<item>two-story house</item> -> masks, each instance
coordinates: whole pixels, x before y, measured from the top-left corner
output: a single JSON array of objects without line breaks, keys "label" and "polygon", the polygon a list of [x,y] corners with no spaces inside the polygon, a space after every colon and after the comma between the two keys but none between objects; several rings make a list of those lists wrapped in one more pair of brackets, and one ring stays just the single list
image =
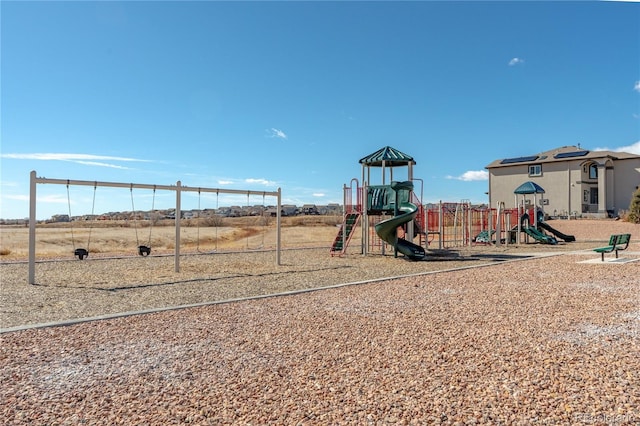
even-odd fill
[{"label": "two-story house", "polygon": [[[545,194],[537,200],[540,207],[549,215],[605,218],[617,215],[621,209],[628,209],[633,193],[640,185],[640,155],[622,152],[606,151],[590,151],[577,146],[565,146],[559,148],[533,155],[513,158],[497,159],[485,167],[489,173],[489,201],[493,207],[498,202],[504,202],[506,207],[514,207],[517,199],[514,195],[514,190],[524,182],[531,181],[543,187]],[[531,204],[534,199],[528,199]]]}]

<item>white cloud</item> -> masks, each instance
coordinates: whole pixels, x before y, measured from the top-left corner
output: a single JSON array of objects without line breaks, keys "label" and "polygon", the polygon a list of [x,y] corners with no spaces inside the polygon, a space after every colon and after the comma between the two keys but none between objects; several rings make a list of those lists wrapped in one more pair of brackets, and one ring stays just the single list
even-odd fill
[{"label": "white cloud", "polygon": [[267,129],[267,133],[269,137],[274,138],[287,139],[287,136],[285,132],[279,129],[275,128],[270,128],[272,129]]},{"label": "white cloud", "polygon": [[483,181],[488,180],[489,175],[487,171],[482,170],[480,171],[468,171],[459,176],[446,176],[447,179],[451,179],[465,181]]},{"label": "white cloud", "polygon": [[510,66],[515,66],[519,64],[523,64],[525,62],[524,59],[515,57],[511,59],[508,64]]},{"label": "white cloud", "polygon": [[603,151],[625,152],[640,155],[640,141],[635,142],[635,143],[628,146],[624,146],[616,148],[595,148],[594,151],[598,151],[605,150]]},{"label": "white cloud", "polygon": [[[66,196],[53,194],[54,195],[37,196],[37,202],[40,203],[67,204],[69,202]],[[9,194],[4,196],[4,198],[12,200],[21,201],[30,201],[30,196],[25,194],[25,195],[20,194],[10,195]]]},{"label": "white cloud", "polygon": [[244,180],[244,182],[250,184],[256,184],[266,186],[275,186],[275,182],[260,178],[261,179],[248,178]]},{"label": "white cloud", "polygon": [[128,169],[128,167],[122,166],[115,164],[103,162],[104,161],[129,162],[150,162],[150,160],[145,160],[125,157],[107,156],[87,154],[59,153],[37,153],[15,154],[10,153],[8,154],[0,154],[1,158],[24,160],[58,161],[64,161],[91,166],[106,167],[120,169]]},{"label": "white cloud", "polygon": [[313,193],[312,195],[315,197],[323,197],[327,194],[321,193]]},{"label": "white cloud", "polygon": [[218,180],[218,184],[221,185],[229,185],[233,184],[233,181],[227,180]]},{"label": "white cloud", "polygon": [[29,195],[25,195],[17,194],[16,195],[6,194],[8,195],[4,195],[3,198],[19,201],[29,201],[30,199]]},{"label": "white cloud", "polygon": [[80,164],[91,166],[95,166],[113,168],[118,169],[127,170],[131,169],[129,167],[121,166],[113,164],[99,162],[91,161],[74,161],[75,163]]},{"label": "white cloud", "polygon": [[640,81],[636,81],[634,85],[634,90],[638,92],[640,92]]}]

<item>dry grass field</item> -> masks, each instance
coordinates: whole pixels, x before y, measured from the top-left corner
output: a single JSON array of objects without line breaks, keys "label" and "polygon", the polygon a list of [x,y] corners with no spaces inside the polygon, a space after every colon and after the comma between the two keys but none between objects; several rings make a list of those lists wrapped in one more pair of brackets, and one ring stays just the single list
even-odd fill
[{"label": "dry grass field", "polygon": [[[175,252],[175,226],[173,221],[167,220],[153,225],[148,222],[139,222],[134,226],[133,222],[116,221],[46,224],[38,225],[36,232],[36,254],[39,259],[73,257],[74,248],[89,248],[90,257],[125,255],[136,255],[138,245],[151,246],[153,254],[166,254]],[[183,220],[180,233],[181,251],[185,253],[233,250],[250,250],[276,248],[276,218],[244,217],[242,218],[223,218],[216,226],[206,225],[197,226],[195,220]],[[302,247],[329,247],[337,232],[336,224],[340,223],[342,217],[328,216],[283,217],[281,226],[283,238],[281,242],[283,248]],[[24,227],[12,227],[0,227],[0,261],[20,260],[28,258],[28,229]]]},{"label": "dry grass field", "polygon": [[[117,222],[105,222],[39,225],[36,232],[36,257],[40,259],[61,258],[72,258],[75,247],[89,248],[91,257],[137,255],[137,245],[150,245],[154,254],[169,254],[175,252],[175,230],[173,220],[151,226],[142,222],[135,227],[131,223]],[[185,220],[181,226],[181,253],[269,249],[274,249],[276,245],[276,226],[274,218],[246,217],[242,218],[226,218],[215,226],[197,226],[194,221]],[[342,217],[330,216],[301,216],[282,218],[281,239],[282,248],[329,248],[337,232]],[[595,243],[606,242],[612,233],[630,233],[634,241],[640,239],[640,225],[614,220],[555,220],[547,223],[564,233],[576,236],[576,244],[562,245],[562,249],[588,248]],[[28,229],[24,227],[0,227],[0,262],[23,260],[28,258]],[[546,249],[550,247],[532,244],[528,248]],[[359,234],[354,236],[352,246],[359,245]]]}]

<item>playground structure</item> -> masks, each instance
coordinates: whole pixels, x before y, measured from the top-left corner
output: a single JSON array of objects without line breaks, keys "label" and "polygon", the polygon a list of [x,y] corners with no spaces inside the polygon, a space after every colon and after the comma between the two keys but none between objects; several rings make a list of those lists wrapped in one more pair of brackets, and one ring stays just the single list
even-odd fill
[{"label": "playground structure", "polygon": [[[385,252],[387,243],[393,247],[395,257],[400,253],[412,260],[420,260],[426,255],[420,230],[416,229],[422,210],[421,199],[417,198],[414,191],[414,181],[420,181],[413,178],[413,158],[391,147],[387,146],[359,160],[362,167],[362,187],[357,179],[352,179],[349,187],[344,186],[344,214],[343,223],[331,247],[331,256],[344,254],[359,224],[361,231],[361,253],[366,254],[371,251]],[[372,168],[380,168],[382,185],[369,185]],[[394,181],[394,169],[398,167],[407,167],[406,179],[402,181]],[[413,241],[416,234],[420,238],[417,245]],[[390,184],[386,184],[388,172]]]},{"label": "playground structure", "polygon": [[[456,202],[442,202],[426,205],[422,203],[422,180],[413,178],[413,167],[416,163],[413,158],[393,148],[387,146],[360,160],[362,167],[362,187],[356,178],[342,188],[344,208],[343,222],[331,247],[331,256],[345,255],[350,242],[356,233],[355,229],[361,229],[360,252],[364,255],[375,252],[385,254],[386,245],[393,247],[395,257],[400,253],[412,260],[422,260],[427,256],[426,249],[449,249],[481,244],[507,245],[512,244],[529,243],[529,238],[544,244],[557,244],[558,237],[566,242],[576,241],[574,236],[564,234],[544,222],[544,212],[535,208],[537,204],[536,195],[544,193],[543,189],[531,182],[521,185],[516,191],[515,208],[505,208],[505,202],[498,202],[496,206],[474,206],[467,200]],[[381,167],[382,185],[369,185],[372,167]],[[406,181],[394,180],[393,172],[396,167],[407,167]],[[534,195],[533,206],[526,204],[524,197],[519,204],[518,195]],[[421,185],[420,197],[413,191],[415,181]],[[386,184],[388,169],[391,184]]]},{"label": "playground structure", "polygon": [[[550,226],[544,222],[543,199],[544,189],[534,182],[529,181],[522,184],[514,190],[515,198],[515,203],[521,213],[519,216],[518,229],[518,241],[520,241],[520,233],[523,232],[528,236],[543,244],[558,244],[557,237],[567,242],[571,242],[575,241],[575,237],[570,235],[566,235]],[[533,206],[527,210],[526,196],[534,195]],[[540,209],[538,209],[537,196],[539,193],[541,196]],[[522,196],[521,204],[518,201],[518,195]],[[552,235],[547,234],[545,231],[549,231]]]},{"label": "playground structure", "polygon": [[[93,206],[95,206],[95,194],[97,187],[129,188],[132,192],[134,188],[153,189],[155,201],[155,190],[165,190],[175,192],[175,231],[174,268],[175,272],[180,272],[180,240],[181,210],[181,196],[183,192],[214,193],[250,195],[272,196],[277,198],[276,221],[276,264],[281,266],[281,189],[272,192],[262,191],[241,190],[183,186],[179,180],[175,185],[162,185],[131,183],[90,181],[62,179],[53,179],[38,177],[35,171],[31,171],[30,176],[29,238],[28,262],[29,266],[28,281],[30,285],[35,283],[36,216],[37,198],[37,184],[54,184],[67,186],[67,194],[70,185],[89,186],[94,187]],[[136,230],[136,239],[138,243],[138,253],[142,256],[148,256],[151,251],[149,244],[140,244]],[[74,255],[81,260],[89,256],[88,241],[87,248],[76,248],[74,243]]]}]

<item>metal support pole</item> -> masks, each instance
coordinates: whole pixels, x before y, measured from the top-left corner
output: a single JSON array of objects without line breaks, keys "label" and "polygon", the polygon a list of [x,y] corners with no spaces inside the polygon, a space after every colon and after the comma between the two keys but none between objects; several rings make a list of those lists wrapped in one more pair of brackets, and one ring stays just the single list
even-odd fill
[{"label": "metal support pole", "polygon": [[467,231],[466,246],[471,246],[472,235],[472,230],[471,230],[473,222],[472,214],[473,214],[470,201],[469,200],[468,207],[468,214],[467,212],[468,222]]},{"label": "metal support pole", "polygon": [[509,245],[511,242],[512,227],[511,226],[511,214],[507,214],[506,217],[507,223],[506,230],[507,232],[506,245]]},{"label": "metal support pole", "polygon": [[279,267],[281,264],[281,188],[278,188],[277,193],[277,224],[276,247],[276,263]]},{"label": "metal support pole", "polygon": [[344,253],[345,252],[346,242],[346,233],[348,224],[347,223],[347,207],[350,203],[348,205],[347,198],[347,188],[346,184],[343,184],[343,208],[342,231],[342,252]]},{"label": "metal support pole", "polygon": [[501,245],[502,224],[502,214],[504,207],[504,202],[497,201],[497,206],[496,213],[497,211],[496,226],[496,239],[495,243],[496,247]]},{"label": "metal support pole", "polygon": [[516,211],[517,229],[516,244],[520,245],[521,241],[521,216],[520,211],[521,213],[520,207],[518,202],[518,198],[517,194],[514,195]]},{"label": "metal support pole", "polygon": [[180,234],[181,212],[181,181],[177,181],[176,186],[176,196],[175,219],[175,251],[174,258],[175,268],[175,272],[180,272],[180,244],[181,238]]},{"label": "metal support pole", "polygon": [[35,284],[35,242],[36,220],[36,172],[31,170],[30,177],[30,191],[29,224],[29,240],[28,261],[28,284]]},{"label": "metal support pole", "polygon": [[438,228],[439,236],[439,249],[443,249],[444,230],[443,219],[444,221],[443,205],[441,200],[440,199],[439,206],[439,223]]},{"label": "metal support pole", "polygon": [[489,210],[487,220],[487,229],[489,232],[489,244],[491,244],[491,232],[493,229],[493,209],[491,208],[491,204],[489,204]]},{"label": "metal support pole", "polygon": [[362,218],[362,248],[361,252],[364,256],[368,254],[369,234],[369,220],[368,207],[369,209],[368,200],[368,181],[363,181],[362,200],[362,211],[363,209]]}]

